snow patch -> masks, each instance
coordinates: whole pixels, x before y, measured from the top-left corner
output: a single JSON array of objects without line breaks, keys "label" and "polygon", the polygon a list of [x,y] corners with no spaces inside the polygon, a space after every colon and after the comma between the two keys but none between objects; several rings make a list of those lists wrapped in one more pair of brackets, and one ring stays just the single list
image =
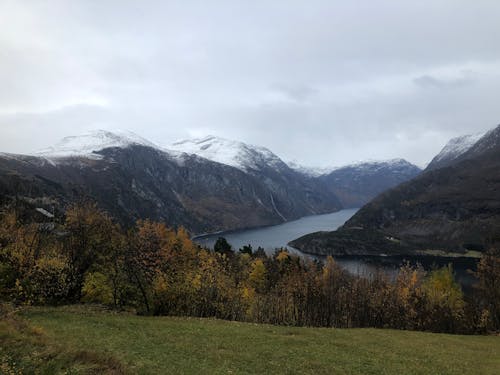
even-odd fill
[{"label": "snow patch", "polygon": [[372,160],[359,161],[342,167],[332,169],[332,173],[334,171],[345,169],[353,169],[361,172],[366,171],[375,172],[384,169],[397,170],[411,168],[419,168],[404,159],[396,158],[397,159],[381,160],[378,161]]},{"label": "snow patch", "polygon": [[455,159],[462,155],[473,147],[486,133],[477,133],[475,134],[462,136],[451,139],[434,159],[433,162],[439,162],[443,160],[448,160],[450,161]]},{"label": "snow patch", "polygon": [[242,142],[234,141],[214,136],[207,136],[207,137],[196,139],[190,139],[178,141],[166,147],[170,150],[196,155],[212,161],[238,168],[245,172],[252,170],[260,170],[266,167],[270,167],[276,170],[286,168],[286,164],[278,157],[266,148],[257,146],[249,145]]},{"label": "snow patch", "polygon": [[286,163],[289,167],[297,172],[307,176],[310,177],[318,177],[329,173],[336,169],[335,167],[314,167],[306,166],[302,165],[296,161],[290,161]]},{"label": "snow patch", "polygon": [[102,157],[95,152],[112,147],[126,148],[132,145],[141,145],[155,148],[159,148],[152,143],[134,133],[127,131],[116,131],[112,132],[101,130],[97,130],[77,136],[69,136],[64,138],[52,147],[37,152],[36,155],[50,159],[55,158],[65,158],[79,156],[84,156],[98,159]]}]

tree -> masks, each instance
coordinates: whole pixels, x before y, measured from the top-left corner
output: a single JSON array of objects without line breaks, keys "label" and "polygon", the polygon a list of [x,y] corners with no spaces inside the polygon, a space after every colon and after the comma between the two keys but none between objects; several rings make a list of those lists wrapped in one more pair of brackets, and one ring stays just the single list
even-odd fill
[{"label": "tree", "polygon": [[424,323],[424,328],[430,329],[434,331],[439,331],[456,332],[462,322],[461,321],[464,315],[464,303],[462,290],[455,280],[451,264],[446,267],[434,270],[430,272],[423,282],[422,289],[426,304],[426,310],[419,313],[428,319]]},{"label": "tree", "polygon": [[233,254],[233,251],[231,246],[224,237],[219,237],[215,243],[214,246],[214,251],[222,254],[229,255]]},{"label": "tree", "polygon": [[245,254],[252,255],[253,251],[251,244],[247,244],[249,245],[244,245],[243,247],[239,249],[240,253]]},{"label": "tree", "polygon": [[133,285],[138,289],[142,302],[147,313],[151,313],[151,296],[155,282],[159,280],[164,267],[171,255],[172,245],[175,240],[175,233],[163,223],[156,223],[149,220],[137,221],[136,230],[129,234],[129,246],[126,257],[126,270]]},{"label": "tree", "polygon": [[264,291],[266,284],[266,268],[263,261],[260,259],[256,259],[252,262],[249,277],[249,281],[251,285],[256,291],[260,292]]},{"label": "tree", "polygon": [[103,255],[108,253],[112,250],[113,238],[118,229],[109,216],[103,211],[99,209],[95,203],[87,202],[79,204],[75,204],[68,209],[66,213],[66,218],[64,226],[68,234],[65,239],[65,254],[69,260],[70,274],[71,282],[73,286],[70,293],[75,301],[80,300],[82,289],[84,283],[85,275],[93,265],[103,260]]},{"label": "tree", "polygon": [[479,324],[488,330],[500,330],[500,246],[491,248],[481,259],[478,265],[476,276],[478,280],[476,287],[479,293],[479,307],[483,322]]}]

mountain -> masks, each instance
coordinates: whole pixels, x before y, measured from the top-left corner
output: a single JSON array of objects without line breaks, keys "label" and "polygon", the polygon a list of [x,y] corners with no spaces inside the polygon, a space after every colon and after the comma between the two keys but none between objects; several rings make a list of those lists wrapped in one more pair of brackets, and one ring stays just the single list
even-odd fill
[{"label": "mountain", "polygon": [[383,161],[363,162],[338,168],[327,174],[322,175],[318,178],[327,185],[332,193],[338,197],[345,208],[352,208],[361,207],[382,192],[400,184],[413,178],[421,172],[420,168],[410,163],[403,159],[395,159],[387,161]]},{"label": "mountain", "polygon": [[290,161],[286,163],[288,166],[297,172],[302,174],[308,177],[311,177],[316,178],[329,173],[336,168],[320,167],[310,167],[302,165],[295,161]]},{"label": "mountain", "polygon": [[168,146],[168,149],[189,154],[193,154],[210,160],[216,162],[234,167],[248,173],[271,169],[277,171],[289,170],[289,168],[281,159],[266,148],[257,146],[249,145],[245,143],[212,136],[208,136],[200,139],[189,139],[176,142]]},{"label": "mountain", "polygon": [[440,250],[457,253],[463,253],[468,250],[484,251],[500,231],[500,125],[484,135],[449,165],[441,168],[428,170],[415,178],[380,195],[361,209],[341,228],[335,232],[314,233],[292,241],[291,245],[304,251],[319,254],[382,254],[413,253],[425,250]]},{"label": "mountain", "polygon": [[483,133],[476,133],[476,134],[460,136],[450,140],[440,152],[439,154],[434,157],[425,170],[429,170],[438,169],[450,165],[456,161],[457,161],[475,145],[479,139],[486,135]]},{"label": "mountain", "polygon": [[339,201],[321,182],[303,176],[292,170],[276,156],[269,151],[261,148],[240,147],[226,150],[234,156],[245,156],[238,165],[228,165],[191,153],[162,149],[134,134],[98,131],[78,136],[65,138],[53,147],[33,155],[0,154],[0,203],[5,204],[15,199],[30,203],[35,206],[49,209],[53,206],[62,210],[69,203],[90,197],[126,225],[140,218],[148,218],[165,221],[169,225],[183,225],[194,233],[200,233],[274,224],[308,215],[331,212],[341,209]]},{"label": "mountain", "polygon": [[102,157],[96,152],[108,148],[126,148],[133,145],[140,145],[155,148],[159,147],[136,134],[129,131],[118,131],[112,132],[101,130],[97,130],[77,136],[69,136],[64,138],[55,145],[46,149],[37,152],[36,155],[50,159],[61,159],[78,156],[82,156],[98,158]]},{"label": "mountain", "polygon": [[[343,207],[337,198],[321,181],[299,173],[291,168],[276,155],[266,148],[213,136],[208,136],[200,139],[190,139],[176,142],[168,146],[168,150],[195,155],[217,163],[236,168],[246,174],[255,178],[268,189],[271,200],[271,204],[279,215],[285,221],[302,216],[329,212]],[[280,204],[275,205],[276,198]],[[301,215],[297,216],[297,212],[301,212]]]},{"label": "mountain", "polygon": [[338,168],[321,168],[305,167],[295,162],[285,163],[268,149],[222,138],[213,136],[208,136],[204,138],[183,140],[168,146],[168,149],[197,155],[219,163],[235,167],[247,173],[258,175],[263,173],[267,175],[276,173],[281,174],[298,174],[308,179],[314,179],[328,189],[331,194],[339,199],[343,208],[349,208],[360,207],[382,192],[414,177],[421,172],[420,168],[402,159],[397,159],[386,161],[363,162]]}]

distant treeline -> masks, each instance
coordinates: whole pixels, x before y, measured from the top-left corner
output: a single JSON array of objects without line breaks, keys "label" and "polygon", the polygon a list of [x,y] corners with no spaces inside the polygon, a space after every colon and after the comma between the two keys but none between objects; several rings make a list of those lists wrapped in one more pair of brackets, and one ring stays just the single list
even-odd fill
[{"label": "distant treeline", "polygon": [[480,261],[476,275],[478,281],[473,293],[464,295],[454,279],[451,266],[427,272],[418,267],[402,266],[395,281],[380,273],[368,278],[354,276],[345,271],[329,256],[324,263],[301,258],[280,250],[268,257],[261,249],[254,251],[249,245],[235,252],[224,239],[220,238],[213,251],[201,248],[192,242],[184,229],[173,230],[162,223],[139,220],[134,228],[123,230],[104,212],[90,202],[71,206],[59,222],[53,222],[48,212],[39,212],[45,220],[36,219],[15,208],[5,210],[0,217],[0,297],[5,301],[32,305],[82,303],[97,303],[125,309],[133,309],[141,314],[193,316],[297,326],[346,327],[376,327],[458,333],[482,333],[500,329],[500,250],[492,249]]}]

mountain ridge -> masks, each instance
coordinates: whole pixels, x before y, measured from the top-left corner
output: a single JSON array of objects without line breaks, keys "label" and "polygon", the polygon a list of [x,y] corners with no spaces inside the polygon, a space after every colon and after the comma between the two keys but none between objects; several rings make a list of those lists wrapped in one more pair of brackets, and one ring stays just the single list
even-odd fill
[{"label": "mountain ridge", "polygon": [[[388,248],[394,253],[414,253],[419,250],[441,250],[462,253],[470,250],[485,251],[500,229],[500,132],[500,125],[488,132],[464,153],[447,166],[428,170],[413,179],[383,193],[362,208],[337,231],[318,234],[311,234],[292,241],[291,245],[305,252],[340,255],[351,253],[366,253],[375,255],[386,252]],[[380,241],[371,241],[365,234],[372,231]]]},{"label": "mountain ridge", "polygon": [[[333,212],[350,205],[346,205],[346,196],[368,200],[379,192],[401,182],[399,178],[391,179],[382,173],[384,182],[382,186],[374,182],[381,170],[402,167],[415,167],[400,158],[391,161],[359,163],[352,167],[354,175],[349,178],[367,185],[363,197],[350,186],[342,186],[344,196],[339,193],[336,185],[323,176],[315,177],[295,170],[268,149],[214,136],[176,142],[171,148],[162,147],[131,132],[97,130],[80,135],[66,137],[51,147],[31,155],[0,154],[0,181],[2,194],[12,197],[22,190],[28,199],[53,198],[63,206],[84,196],[91,197],[126,224],[142,217],[166,221],[173,225],[184,225],[195,234],[276,224],[305,216]],[[24,190],[23,184],[31,187]],[[341,171],[348,167],[336,169]]]},{"label": "mountain ridge", "polygon": [[[84,143],[76,136],[62,142],[62,150],[54,148],[38,155],[24,155],[6,154],[0,157],[0,190],[3,200],[24,197],[28,201],[39,202],[49,200],[63,206],[83,197],[90,197],[126,224],[141,218],[148,218],[164,221],[176,226],[183,225],[194,233],[202,233],[276,224],[308,215],[338,211],[342,207],[337,199],[319,182],[301,176],[283,164],[283,168],[278,169],[262,164],[261,169],[248,172],[195,155],[163,149],[140,140],[116,137],[111,133],[98,132],[83,137]],[[83,145],[82,149],[75,149],[74,145]]]}]

